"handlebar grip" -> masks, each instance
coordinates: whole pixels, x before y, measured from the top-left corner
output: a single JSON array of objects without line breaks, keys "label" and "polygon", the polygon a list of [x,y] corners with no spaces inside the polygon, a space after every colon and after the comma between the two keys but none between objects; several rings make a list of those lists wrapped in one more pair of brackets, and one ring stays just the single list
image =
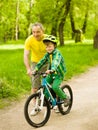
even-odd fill
[{"label": "handlebar grip", "polygon": [[52,73],[56,73],[55,72],[54,70],[50,70],[51,75]]}]

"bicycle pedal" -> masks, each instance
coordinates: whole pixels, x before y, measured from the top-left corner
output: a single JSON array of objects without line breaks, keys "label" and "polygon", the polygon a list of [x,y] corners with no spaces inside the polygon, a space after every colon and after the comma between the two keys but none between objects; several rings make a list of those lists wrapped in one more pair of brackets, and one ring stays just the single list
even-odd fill
[{"label": "bicycle pedal", "polygon": [[41,109],[39,108],[35,108],[36,113],[37,112],[41,111]]}]

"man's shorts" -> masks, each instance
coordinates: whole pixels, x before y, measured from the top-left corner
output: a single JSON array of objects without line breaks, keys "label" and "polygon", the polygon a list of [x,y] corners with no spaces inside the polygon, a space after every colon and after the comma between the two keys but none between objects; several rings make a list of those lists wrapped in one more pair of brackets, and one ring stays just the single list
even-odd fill
[{"label": "man's shorts", "polygon": [[[36,76],[32,76],[31,80],[32,84],[32,88],[37,88],[38,89],[41,85],[41,79],[40,75],[37,74]],[[39,71],[40,72],[45,72],[47,70],[48,66],[48,64],[44,64],[46,65],[43,65]],[[31,65],[32,71],[34,70],[37,63],[33,62],[32,63]]]}]

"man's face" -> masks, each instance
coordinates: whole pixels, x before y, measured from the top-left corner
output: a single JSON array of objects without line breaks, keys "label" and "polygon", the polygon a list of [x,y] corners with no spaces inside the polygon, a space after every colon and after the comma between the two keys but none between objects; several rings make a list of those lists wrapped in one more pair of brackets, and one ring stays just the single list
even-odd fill
[{"label": "man's face", "polygon": [[54,44],[50,42],[47,42],[46,46],[46,50],[48,53],[52,53],[55,48]]},{"label": "man's face", "polygon": [[41,26],[34,26],[32,30],[32,33],[36,40],[38,41],[42,40],[43,34],[43,30],[39,27]]}]

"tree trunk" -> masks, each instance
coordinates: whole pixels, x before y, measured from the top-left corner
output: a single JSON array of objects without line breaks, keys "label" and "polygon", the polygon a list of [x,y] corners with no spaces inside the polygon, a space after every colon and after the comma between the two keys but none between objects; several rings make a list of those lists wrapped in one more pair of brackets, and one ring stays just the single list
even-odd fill
[{"label": "tree trunk", "polygon": [[82,30],[76,29],[75,28],[75,24],[74,19],[71,11],[70,16],[70,18],[72,31],[72,38],[75,38],[75,43],[80,42],[82,41],[81,36],[82,38]]},{"label": "tree trunk", "polygon": [[87,2],[86,8],[84,21],[82,29],[83,34],[85,34],[87,25],[88,15],[89,7],[89,3]]},{"label": "tree trunk", "polygon": [[61,21],[59,25],[59,33],[60,45],[63,46],[64,44],[64,34],[63,34],[65,22],[66,20],[66,18],[68,14],[69,13],[71,0],[67,0],[65,5],[64,8],[65,6],[64,15],[61,19]]},{"label": "tree trunk", "polygon": [[[57,17],[53,17],[52,20],[51,24],[52,22],[52,25],[51,34],[55,36],[57,36],[58,24],[60,16],[62,13],[62,11],[66,3],[66,0],[63,5],[62,5],[58,11]],[[59,0],[56,2],[56,7],[58,7],[59,1]]]},{"label": "tree trunk", "polygon": [[82,35],[82,31],[80,30],[75,30],[75,43],[80,42],[82,42],[82,38],[81,40]]},{"label": "tree trunk", "polygon": [[97,29],[95,36],[94,35],[94,40],[93,47],[96,49],[98,49],[98,31]]},{"label": "tree trunk", "polygon": [[87,8],[85,14],[84,21],[83,25],[81,29],[76,29],[75,24],[74,17],[73,19],[74,13],[73,15],[73,10],[70,11],[70,18],[72,31],[72,39],[76,38],[75,39],[75,43],[80,42],[82,42],[83,38],[82,40],[82,35],[85,34],[87,25],[88,13],[88,5],[87,3]]},{"label": "tree trunk", "polygon": [[16,29],[15,34],[15,40],[18,40],[19,26],[19,16],[18,18],[19,12],[19,0],[17,1],[16,10],[16,26],[15,31]]},{"label": "tree trunk", "polygon": [[63,46],[64,44],[64,36],[63,32],[64,24],[62,21],[59,26],[59,34],[60,46]]},{"label": "tree trunk", "polygon": [[52,23],[51,35],[53,35],[57,37],[57,23],[56,21],[53,25]]},{"label": "tree trunk", "polygon": [[28,25],[28,30],[27,35],[30,36],[28,35],[32,34],[32,28],[31,30],[32,26],[32,9],[34,5],[34,1],[32,0],[30,0],[29,6],[28,17],[27,15]]}]

